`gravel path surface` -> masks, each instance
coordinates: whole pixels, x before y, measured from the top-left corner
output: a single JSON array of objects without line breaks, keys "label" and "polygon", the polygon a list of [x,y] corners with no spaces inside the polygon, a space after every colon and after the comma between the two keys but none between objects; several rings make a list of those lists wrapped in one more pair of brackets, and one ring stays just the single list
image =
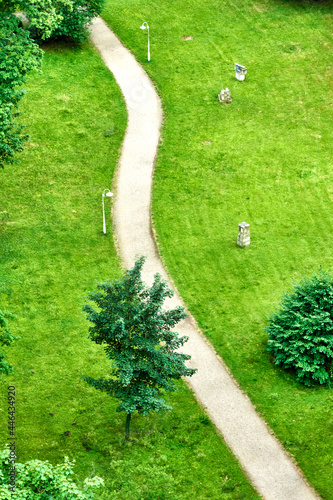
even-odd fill
[{"label": "gravel path surface", "polygon": [[[97,18],[93,23],[91,37],[94,44],[122,90],[126,102],[128,114],[128,124],[117,175],[114,214],[116,234],[123,263],[128,268],[132,267],[136,255],[144,255],[148,257],[142,274],[146,283],[151,283],[156,272],[168,279],[157,251],[150,224],[150,212],[152,177],[162,118],[161,104],[155,89],[144,70],[137,62],[134,57],[120,42],[101,19]],[[237,457],[257,491],[267,500],[313,500],[319,498],[306,483],[293,463],[283,450],[280,444],[272,435],[266,425],[256,412],[249,399],[239,388],[212,347],[197,329],[193,318],[190,316],[179,324],[177,330],[181,335],[187,335],[189,340],[182,349],[193,357],[187,365],[198,369],[198,373],[189,379],[188,383],[233,452]],[[183,303],[176,293],[166,307],[174,307]]]}]

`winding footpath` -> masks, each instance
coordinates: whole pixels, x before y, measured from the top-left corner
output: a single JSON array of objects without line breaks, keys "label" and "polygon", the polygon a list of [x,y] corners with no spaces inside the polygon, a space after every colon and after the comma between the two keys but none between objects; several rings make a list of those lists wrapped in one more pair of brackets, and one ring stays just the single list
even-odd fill
[{"label": "winding footpath", "polygon": [[[154,163],[159,141],[162,116],[160,100],[152,83],[143,69],[137,62],[132,54],[126,49],[100,18],[96,18],[92,26],[91,36],[92,41],[115,78],[125,98],[128,114],[128,124],[117,174],[114,213],[116,235],[124,265],[128,268],[133,266],[136,255],[145,255],[147,258],[142,275],[145,282],[152,283],[154,274],[159,272],[165,279],[169,280],[158,254],[151,228],[150,219],[151,188]],[[192,356],[187,366],[199,369],[197,373],[186,381],[190,386],[231,449],[238,459],[252,483],[262,497],[267,500],[314,500],[319,498],[307,484],[291,460],[286,454],[279,443],[256,412],[249,399],[239,388],[229,373],[220,357],[197,329],[193,318],[190,316],[176,327],[179,334],[188,336],[189,340],[184,347],[184,352]],[[180,296],[176,295],[166,303],[168,308],[183,305]]]}]

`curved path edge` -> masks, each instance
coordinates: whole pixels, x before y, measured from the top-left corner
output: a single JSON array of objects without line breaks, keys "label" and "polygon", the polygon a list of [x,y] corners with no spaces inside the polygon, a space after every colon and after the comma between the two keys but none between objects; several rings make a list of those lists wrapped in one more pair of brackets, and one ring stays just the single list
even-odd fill
[{"label": "curved path edge", "polygon": [[[131,269],[138,254],[147,256],[142,275],[145,282],[152,283],[154,274],[159,273],[169,281],[168,276],[159,257],[151,229],[150,207],[153,170],[159,141],[162,118],[161,103],[154,86],[141,66],[108,27],[101,18],[95,18],[91,30],[91,39],[107,66],[113,74],[124,96],[128,113],[128,123],[117,173],[114,212],[115,229],[121,256],[125,266]],[[178,334],[188,336],[189,340],[182,350],[191,356],[188,366],[199,369],[197,373],[186,381],[190,386],[231,449],[238,459],[254,486],[262,497],[267,500],[314,500],[319,498],[302,477],[297,468],[255,410],[247,396],[242,392],[228,372],[223,362],[197,329],[193,317],[189,316],[177,326]],[[176,292],[174,297],[168,301],[167,308],[184,304]]]}]

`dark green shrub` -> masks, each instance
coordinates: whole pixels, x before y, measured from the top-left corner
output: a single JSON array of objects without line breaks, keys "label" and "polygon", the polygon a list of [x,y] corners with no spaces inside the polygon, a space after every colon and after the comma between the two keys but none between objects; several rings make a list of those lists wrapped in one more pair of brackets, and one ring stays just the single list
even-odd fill
[{"label": "dark green shrub", "polygon": [[63,19],[51,36],[54,38],[58,38],[64,36],[69,37],[77,41],[82,42],[86,40],[89,36],[89,26],[91,23],[92,19],[99,15],[101,12],[104,4],[104,0],[72,0],[72,8],[65,7],[59,11],[59,12]]},{"label": "dark green shrub", "polygon": [[280,308],[269,317],[269,324],[265,329],[269,336],[268,349],[275,357],[275,363],[285,369],[290,369],[296,372],[297,380],[308,386],[314,383],[329,384],[332,378],[333,356],[333,277],[329,272],[321,272],[310,278],[303,278],[299,284],[294,284],[293,291],[284,295],[280,304]]},{"label": "dark green shrub", "polygon": [[85,41],[89,35],[89,26],[93,18],[100,14],[105,0],[36,0],[32,2],[29,0],[18,0],[20,8],[25,14],[29,21],[29,28],[32,38],[39,42],[52,38],[55,39],[62,37],[68,37],[80,42]]}]

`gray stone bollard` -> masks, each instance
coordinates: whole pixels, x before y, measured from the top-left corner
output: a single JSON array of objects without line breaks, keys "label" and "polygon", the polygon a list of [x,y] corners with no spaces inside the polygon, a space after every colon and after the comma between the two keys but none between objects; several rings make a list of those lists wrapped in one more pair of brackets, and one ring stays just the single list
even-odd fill
[{"label": "gray stone bollard", "polygon": [[243,222],[238,226],[239,232],[237,239],[237,245],[241,247],[249,246],[250,244],[250,224],[245,223],[247,222]]}]

